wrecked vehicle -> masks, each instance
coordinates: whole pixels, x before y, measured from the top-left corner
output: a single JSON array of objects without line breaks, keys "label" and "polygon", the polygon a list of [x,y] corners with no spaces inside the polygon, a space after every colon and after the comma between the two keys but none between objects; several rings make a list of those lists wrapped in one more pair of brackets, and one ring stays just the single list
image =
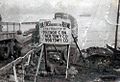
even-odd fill
[{"label": "wrecked vehicle", "polygon": [[89,82],[119,82],[120,81],[120,77],[115,75],[104,75],[100,76],[95,79],[91,81],[86,81]]},{"label": "wrecked vehicle", "polygon": [[[20,23],[12,22],[2,22],[2,16],[0,19],[0,30],[1,28],[0,35],[0,50],[1,50],[0,54],[0,58],[3,59],[7,59],[9,57],[13,57],[13,59],[15,59],[21,55],[21,51],[22,43],[21,45],[22,41],[21,43],[19,36],[21,34],[20,27]],[[13,30],[11,31],[8,30],[9,26],[9,25],[13,25]],[[15,31],[15,27],[16,25],[19,26],[19,30],[17,31]],[[2,30],[6,24],[7,31],[6,29],[6,31]]]},{"label": "wrecked vehicle", "polygon": [[82,54],[87,62],[88,67],[96,69],[101,70],[109,68],[109,67],[111,64],[111,59],[113,54],[112,51],[109,50],[109,49],[101,47],[89,47],[89,48],[81,50]]}]

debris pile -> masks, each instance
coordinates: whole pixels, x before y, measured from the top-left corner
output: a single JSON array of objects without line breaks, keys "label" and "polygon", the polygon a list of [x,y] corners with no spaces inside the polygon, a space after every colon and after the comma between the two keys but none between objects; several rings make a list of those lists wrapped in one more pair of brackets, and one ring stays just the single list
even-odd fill
[{"label": "debris pile", "polygon": [[[106,48],[98,47],[91,47],[86,49],[81,50],[83,57],[84,55],[85,61],[86,61],[84,65],[80,63],[82,63],[83,62],[78,62],[80,59],[78,52],[71,49],[71,53],[74,52],[72,53],[77,53],[75,59],[76,61],[74,63],[70,61],[70,66],[68,70],[68,77],[69,81],[68,82],[78,82],[76,81],[85,82],[89,82],[91,81],[90,80],[94,80],[100,76],[103,75],[107,75],[112,74],[118,76],[119,76],[119,71],[115,71],[118,70],[110,67],[112,62],[113,52],[110,50]],[[55,79],[60,81],[60,78],[64,80],[65,76],[66,64],[66,57],[65,53],[62,53],[63,55],[63,57],[61,57],[61,53],[56,52],[50,52],[49,50],[48,55],[49,53],[47,62],[48,66],[46,71],[45,65],[44,54],[41,63],[41,64],[37,78],[40,81],[46,81],[46,82],[50,81],[55,80]],[[17,75],[19,80],[23,80],[24,77],[25,81],[33,81],[34,79],[37,67],[38,61],[39,56],[40,56],[38,52],[41,52],[39,51],[34,51],[34,52],[31,56],[29,65],[25,66],[25,64],[26,60],[21,62],[21,63],[16,65],[17,71]],[[10,71],[8,73],[7,71],[7,76],[5,75],[3,75],[0,77],[3,81],[2,77],[5,78],[10,81],[10,80],[14,80],[14,74]],[[71,54],[70,56],[71,58],[75,56],[73,55],[75,54]],[[22,66],[22,65],[24,65],[24,70]],[[66,80],[63,82],[67,82],[68,81]],[[44,79],[48,78],[47,79],[47,80]],[[86,81],[88,80],[89,80],[90,81]],[[87,77],[88,79],[86,79]]]}]

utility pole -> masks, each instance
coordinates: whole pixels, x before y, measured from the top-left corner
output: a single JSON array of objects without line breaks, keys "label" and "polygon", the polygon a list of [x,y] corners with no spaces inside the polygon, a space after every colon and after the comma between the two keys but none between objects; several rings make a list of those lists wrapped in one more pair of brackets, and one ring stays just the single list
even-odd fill
[{"label": "utility pole", "polygon": [[116,25],[115,38],[115,43],[114,48],[117,49],[117,45],[118,35],[118,29],[119,25],[118,27],[119,21],[119,14],[120,4],[120,0],[118,2],[118,3],[117,16],[117,21],[116,19],[117,24]]}]

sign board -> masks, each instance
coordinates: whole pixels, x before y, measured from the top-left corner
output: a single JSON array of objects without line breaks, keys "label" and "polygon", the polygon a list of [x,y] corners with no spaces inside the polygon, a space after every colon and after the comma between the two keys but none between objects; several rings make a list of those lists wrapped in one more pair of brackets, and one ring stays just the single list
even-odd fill
[{"label": "sign board", "polygon": [[70,44],[71,42],[71,30],[70,23],[62,20],[51,20],[47,21],[40,23],[40,42],[47,44]]}]

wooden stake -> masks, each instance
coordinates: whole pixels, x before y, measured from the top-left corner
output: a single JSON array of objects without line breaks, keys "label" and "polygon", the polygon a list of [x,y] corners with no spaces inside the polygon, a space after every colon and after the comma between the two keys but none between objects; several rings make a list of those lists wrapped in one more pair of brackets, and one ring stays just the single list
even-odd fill
[{"label": "wooden stake", "polygon": [[19,22],[19,32],[21,28],[21,24]]},{"label": "wooden stake", "polygon": [[13,32],[15,32],[15,23],[13,23]]},{"label": "wooden stake", "polygon": [[7,33],[8,31],[8,22],[7,24]]},{"label": "wooden stake", "polygon": [[69,61],[69,57],[70,49],[70,45],[67,45],[67,56],[68,54],[67,61],[67,65],[66,70],[66,74],[65,78],[67,79],[68,75],[68,71]]},{"label": "wooden stake", "polygon": [[[7,24],[7,31],[8,33],[8,22]],[[9,35],[7,34],[7,38],[9,38]]]},{"label": "wooden stake", "polygon": [[16,70],[15,63],[13,66],[13,70],[14,74],[15,82],[19,82],[18,81]]},{"label": "wooden stake", "polygon": [[22,72],[23,70],[22,82],[25,82],[24,78],[25,76],[25,68],[23,64],[22,65]]},{"label": "wooden stake", "polygon": [[32,55],[31,53],[28,57],[27,65],[29,65],[31,56]]},{"label": "wooden stake", "polygon": [[47,55],[46,44],[44,44],[44,53],[45,65],[45,69],[47,72],[47,66],[48,68],[47,61]]},{"label": "wooden stake", "polygon": [[37,69],[35,76],[34,82],[36,82],[38,73],[39,71],[39,69],[42,57],[44,48],[44,45],[42,45],[42,47],[40,55],[38,62]]}]

